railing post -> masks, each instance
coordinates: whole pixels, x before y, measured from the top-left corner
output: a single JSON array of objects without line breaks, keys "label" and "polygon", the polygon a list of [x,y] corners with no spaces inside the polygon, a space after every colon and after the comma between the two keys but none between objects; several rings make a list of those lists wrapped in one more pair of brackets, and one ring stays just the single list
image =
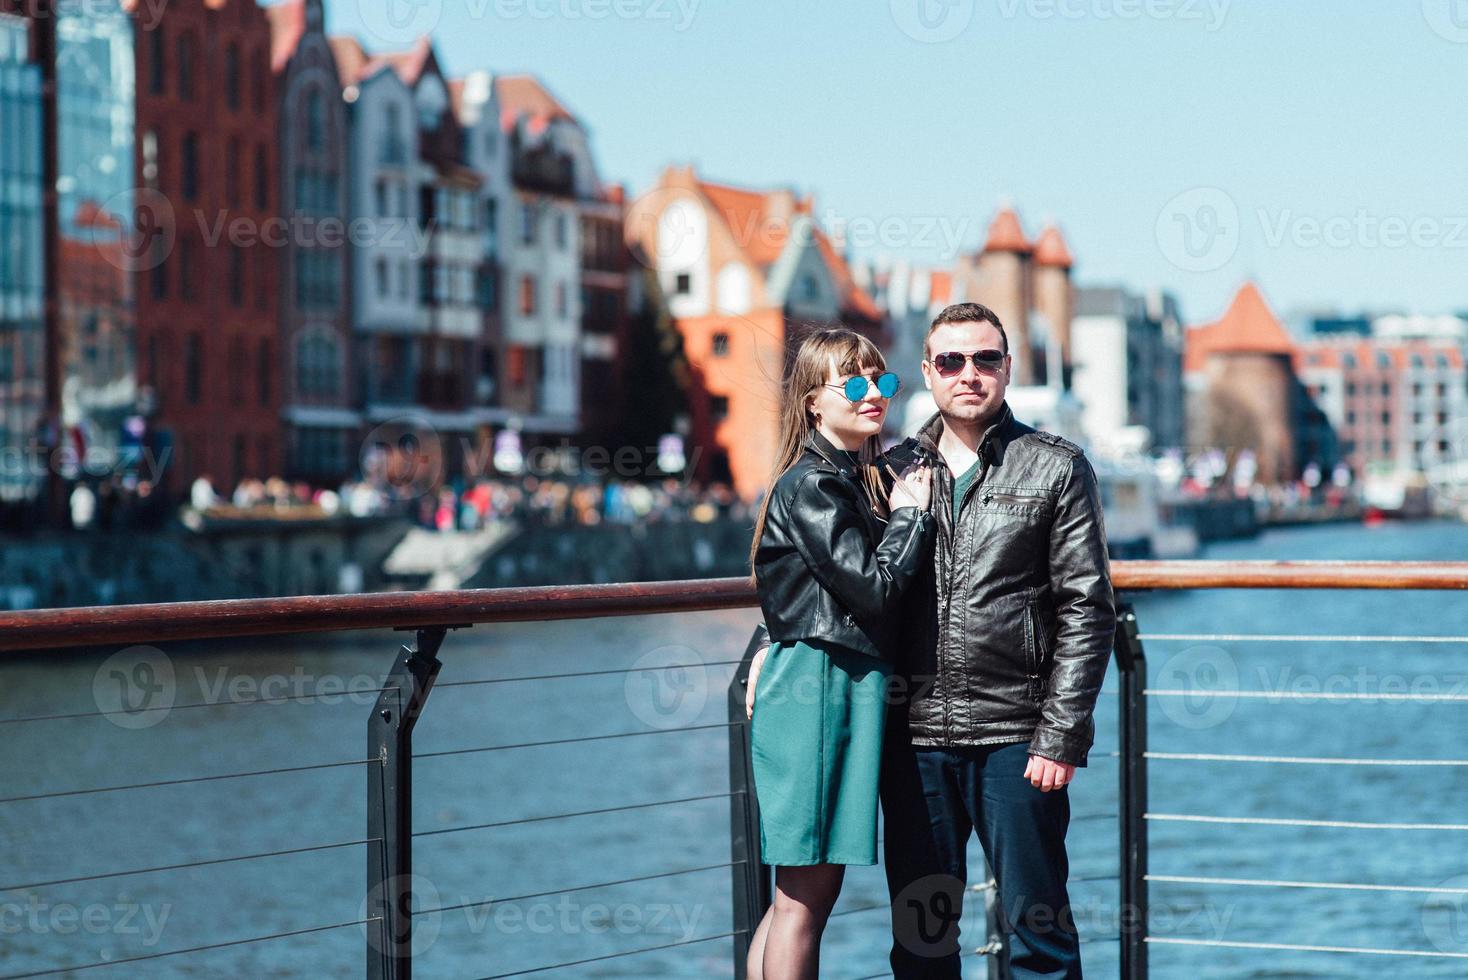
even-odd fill
[{"label": "railing post", "polygon": [[728,691],[731,839],[733,919],[733,951],[735,980],[745,980],[748,950],[753,935],[772,900],[771,874],[762,862],[759,813],[754,788],[749,722],[746,715],[745,695],[752,658],[762,644],[762,629],[751,641],[731,680]]},{"label": "railing post", "polygon": [[367,943],[366,972],[367,980],[411,980],[412,824],[411,734],[441,667],[437,654],[449,627],[418,628],[415,645],[403,644],[368,720],[367,787],[367,894],[365,915]]},{"label": "railing post", "polygon": [[1147,927],[1148,923],[1148,844],[1145,814],[1147,810],[1147,732],[1145,690],[1147,673],[1144,652],[1138,634],[1137,616],[1131,603],[1121,602],[1114,644],[1120,683],[1120,820],[1120,885],[1121,901],[1120,974],[1123,980],[1144,980],[1148,975]]}]

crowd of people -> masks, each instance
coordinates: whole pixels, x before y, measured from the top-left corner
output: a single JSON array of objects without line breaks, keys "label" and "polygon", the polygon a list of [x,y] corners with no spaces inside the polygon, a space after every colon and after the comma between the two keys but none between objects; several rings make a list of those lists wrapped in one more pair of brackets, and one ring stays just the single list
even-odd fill
[{"label": "crowd of people", "polygon": [[446,531],[472,531],[506,520],[536,525],[587,525],[677,521],[712,522],[723,518],[752,519],[754,510],[725,483],[686,483],[674,478],[652,483],[613,479],[572,481],[542,477],[458,479],[436,488],[399,487],[370,480],[350,480],[333,489],[278,478],[242,480],[227,497],[218,492],[208,475],[202,475],[192,484],[188,504],[194,512],[217,516],[278,516],[282,518],[343,514],[358,517],[392,514],[408,515],[421,527]]}]

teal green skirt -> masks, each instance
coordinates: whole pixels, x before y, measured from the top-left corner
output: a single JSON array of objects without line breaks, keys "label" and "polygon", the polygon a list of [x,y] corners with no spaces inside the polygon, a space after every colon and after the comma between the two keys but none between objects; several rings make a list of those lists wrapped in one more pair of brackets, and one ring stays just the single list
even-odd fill
[{"label": "teal green skirt", "polygon": [[891,667],[885,661],[817,640],[771,644],[758,680],[751,728],[753,772],[761,822],[763,862],[776,867],[822,864],[873,865],[877,859],[878,787]]}]

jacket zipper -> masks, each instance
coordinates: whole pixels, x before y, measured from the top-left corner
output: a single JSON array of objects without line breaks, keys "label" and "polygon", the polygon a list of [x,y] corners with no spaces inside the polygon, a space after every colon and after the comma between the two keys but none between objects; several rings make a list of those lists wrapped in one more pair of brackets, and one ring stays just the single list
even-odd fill
[{"label": "jacket zipper", "polygon": [[1040,503],[1040,498],[1033,496],[1016,495],[993,491],[987,491],[984,496],[983,501],[986,504],[994,500],[999,500],[1012,503],[1031,505]]}]

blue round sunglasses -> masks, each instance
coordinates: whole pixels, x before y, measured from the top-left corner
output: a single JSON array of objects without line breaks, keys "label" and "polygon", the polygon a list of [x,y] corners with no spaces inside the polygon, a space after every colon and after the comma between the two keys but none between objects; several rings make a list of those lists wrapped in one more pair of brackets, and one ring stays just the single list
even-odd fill
[{"label": "blue round sunglasses", "polygon": [[872,384],[876,386],[878,393],[889,400],[900,390],[901,382],[897,373],[888,371],[878,376],[874,382],[865,375],[853,376],[841,384],[827,383],[824,387],[841,389],[850,402],[856,403],[866,397]]}]

